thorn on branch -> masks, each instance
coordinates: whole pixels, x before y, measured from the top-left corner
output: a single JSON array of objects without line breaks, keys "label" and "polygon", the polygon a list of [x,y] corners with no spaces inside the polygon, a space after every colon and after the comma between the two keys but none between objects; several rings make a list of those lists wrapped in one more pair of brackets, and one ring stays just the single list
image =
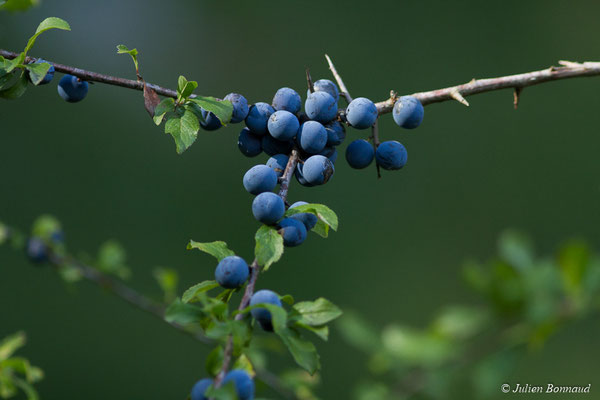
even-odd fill
[{"label": "thorn on branch", "polygon": [[340,90],[340,94],[344,96],[348,104],[352,102],[352,98],[341,77],[337,71],[330,57],[326,54],[325,53],[325,57],[329,65],[329,69],[330,69],[334,77],[335,78]]},{"label": "thorn on branch", "polygon": [[311,77],[309,68],[307,66],[306,71],[306,75],[308,87],[310,93],[314,93],[314,85]]},{"label": "thorn on branch", "polygon": [[514,109],[517,110],[519,105],[520,97],[522,90],[522,88],[520,87],[516,87],[514,88],[513,97],[513,101]]},{"label": "thorn on branch", "polygon": [[452,98],[462,104],[468,107],[470,105],[469,104],[466,100],[460,93],[458,89],[455,88],[449,93]]}]

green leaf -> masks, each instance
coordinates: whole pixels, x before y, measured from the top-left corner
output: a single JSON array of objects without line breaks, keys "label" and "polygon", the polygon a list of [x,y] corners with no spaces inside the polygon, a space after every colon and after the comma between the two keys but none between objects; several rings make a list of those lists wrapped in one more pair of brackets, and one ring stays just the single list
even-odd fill
[{"label": "green leaf", "polygon": [[215,400],[237,400],[238,398],[235,389],[234,383],[231,381],[217,389],[211,386],[205,393],[205,397]]},{"label": "green leaf", "polygon": [[296,321],[295,326],[308,330],[312,332],[321,338],[322,340],[327,341],[328,339],[329,331],[329,327],[325,325],[317,326],[313,326],[305,324],[301,322],[297,322]]},{"label": "green leaf", "polygon": [[212,97],[197,96],[189,100],[192,102],[201,107],[205,110],[214,114],[220,120],[223,125],[225,125],[229,123],[231,119],[233,111],[233,106],[231,102],[224,100],[218,100]]},{"label": "green leaf", "polygon": [[296,303],[293,307],[301,316],[301,323],[312,326],[317,326],[325,324],[341,316],[342,312],[338,307],[325,298],[319,298],[313,302],[307,301]]},{"label": "green leaf", "polygon": [[26,336],[24,332],[18,332],[3,339],[0,343],[0,360],[5,360],[12,356],[16,351],[25,345],[26,341]]},{"label": "green leaf", "polygon": [[278,261],[282,256],[284,249],[282,236],[278,233],[276,229],[270,226],[264,225],[257,230],[255,237],[256,244],[255,249],[255,255],[258,265],[262,266],[264,271],[269,269],[270,265]]},{"label": "green leaf", "polygon": [[178,272],[171,268],[156,267],[153,272],[153,275],[163,292],[164,296],[165,302],[168,303],[172,302],[176,296],[178,282],[179,280]]},{"label": "green leaf", "polygon": [[582,280],[586,273],[591,257],[591,252],[587,244],[580,240],[571,240],[560,249],[558,256],[558,262],[563,279],[565,288],[569,293],[577,293],[580,289],[582,285]]},{"label": "green leaf", "polygon": [[157,126],[161,124],[165,116],[169,112],[173,112],[174,110],[175,100],[172,98],[165,98],[159,103],[155,109],[153,118],[154,122]]},{"label": "green leaf", "polygon": [[250,360],[245,354],[241,354],[234,363],[232,369],[240,369],[246,371],[251,377],[255,377],[256,373],[252,364]]},{"label": "green leaf", "polygon": [[363,318],[356,313],[346,311],[342,317],[337,321],[338,331],[349,344],[369,354],[377,352],[381,346],[381,340],[378,332],[373,329],[373,324]]},{"label": "green leaf", "polygon": [[0,91],[0,97],[6,99],[12,100],[21,97],[25,92],[27,88],[28,82],[27,76],[23,70],[20,75],[17,81],[11,86],[7,88]]},{"label": "green leaf", "polygon": [[533,245],[530,238],[519,232],[509,230],[502,233],[499,238],[498,247],[499,253],[501,258],[512,266],[521,271],[524,271],[532,268],[534,263]]},{"label": "green leaf", "polygon": [[165,132],[171,134],[175,141],[177,153],[181,154],[193,144],[197,137],[198,132],[200,128],[199,122],[197,118],[191,110],[186,109],[181,117],[177,116],[174,116],[168,119],[165,125]]},{"label": "green leaf", "polygon": [[4,87],[8,85],[14,76],[14,74],[2,74],[2,70],[0,68],[0,90],[4,89]]},{"label": "green leaf", "polygon": [[187,325],[197,323],[202,319],[205,315],[204,311],[200,308],[196,306],[189,304],[183,303],[180,299],[176,299],[165,311],[165,320],[170,323],[177,323],[183,325]]},{"label": "green leaf", "polygon": [[48,30],[53,29],[57,29],[70,31],[71,29],[68,23],[60,18],[54,17],[49,17],[40,23],[37,29],[35,34],[30,38],[26,47],[24,51],[26,53],[32,48],[38,36]]},{"label": "green leaf", "polygon": [[139,68],[137,58],[138,52],[135,48],[130,50],[127,46],[120,44],[122,45],[117,45],[117,54],[129,54],[131,57],[134,63],[137,72]]},{"label": "green leaf", "polygon": [[289,295],[280,296],[280,300],[284,303],[285,303],[291,306],[292,305],[294,304],[294,300],[293,296]]},{"label": "green leaf", "polygon": [[131,275],[131,270],[126,264],[126,254],[125,250],[121,244],[114,240],[109,240],[102,244],[98,252],[96,264],[96,268],[106,273],[117,276],[122,279],[128,279]]},{"label": "green leaf", "polygon": [[178,80],[178,88],[177,90],[180,97],[184,99],[187,99],[198,86],[198,83],[195,81],[188,81],[184,76],[180,76]]},{"label": "green leaf", "polygon": [[207,373],[211,376],[216,376],[219,372],[222,366],[224,358],[224,352],[223,347],[219,345],[210,352],[206,358],[206,369]]},{"label": "green leaf", "polygon": [[3,57],[3,64],[1,68],[0,75],[4,75],[9,73],[19,66],[24,64],[26,56],[24,52],[22,52],[15,58],[11,60],[5,59]]},{"label": "green leaf", "polygon": [[216,281],[212,280],[208,280],[197,284],[193,286],[186,290],[182,296],[182,302],[187,303],[198,301],[202,301],[200,300],[204,297],[200,295],[214,288],[219,287],[219,285]]},{"label": "green leaf", "polygon": [[41,239],[47,242],[50,242],[53,236],[58,232],[62,232],[62,227],[60,221],[52,215],[43,215],[34,220],[32,231],[32,235]]},{"label": "green leaf", "polygon": [[49,63],[33,63],[25,66],[29,73],[29,77],[34,85],[39,85],[40,82],[42,82],[51,66]]},{"label": "green leaf", "polygon": [[[307,204],[288,209],[285,215],[289,216],[300,213],[311,213],[315,215],[324,223],[335,231],[337,230],[338,226],[338,218],[336,214],[328,207],[324,205],[320,204]],[[319,230],[323,230],[320,227]]]},{"label": "green leaf", "polygon": [[320,360],[316,348],[313,343],[302,338],[298,332],[294,329],[286,328],[276,332],[292,355],[297,364],[311,374],[314,374],[320,367]]},{"label": "green leaf", "polygon": [[485,309],[465,306],[454,306],[444,309],[433,322],[431,328],[434,333],[450,339],[456,339],[465,340],[479,333],[487,324],[489,320],[489,316]]},{"label": "green leaf", "polygon": [[396,358],[409,365],[428,367],[434,367],[446,362],[455,355],[457,349],[455,345],[449,341],[426,332],[422,332],[412,329],[396,325],[392,325],[384,329],[382,336],[382,340],[384,347],[388,354]]},{"label": "green leaf", "polygon": [[220,262],[223,259],[230,256],[234,256],[236,254],[231,250],[229,249],[226,242],[222,241],[206,242],[207,243],[196,242],[191,239],[187,246],[187,250],[196,249],[200,250],[213,256]]},{"label": "green leaf", "polygon": [[40,0],[2,0],[0,3],[0,11],[4,11],[4,10],[13,12],[18,11],[25,11],[30,8],[39,4]]}]

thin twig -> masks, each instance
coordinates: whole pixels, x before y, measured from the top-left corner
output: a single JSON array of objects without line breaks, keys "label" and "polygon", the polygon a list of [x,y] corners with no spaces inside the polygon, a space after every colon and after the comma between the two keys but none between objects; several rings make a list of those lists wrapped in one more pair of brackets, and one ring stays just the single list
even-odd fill
[{"label": "thin twig", "polygon": [[291,178],[295,171],[299,158],[299,154],[297,149],[293,149],[290,155],[288,162],[284,171],[282,175],[282,179],[280,187],[279,195],[286,203],[288,194]]},{"label": "thin twig", "polygon": [[[380,144],[380,142],[378,130],[378,119],[377,119],[372,127],[372,137],[371,135],[374,151],[376,152],[378,147]],[[381,178],[380,166],[376,158],[375,161],[377,173],[378,178]]]},{"label": "thin twig", "polygon": [[341,91],[347,102],[350,103],[352,102],[352,98],[342,79],[334,65],[330,57],[326,54],[325,53],[325,57],[329,65],[329,67],[336,80]]}]

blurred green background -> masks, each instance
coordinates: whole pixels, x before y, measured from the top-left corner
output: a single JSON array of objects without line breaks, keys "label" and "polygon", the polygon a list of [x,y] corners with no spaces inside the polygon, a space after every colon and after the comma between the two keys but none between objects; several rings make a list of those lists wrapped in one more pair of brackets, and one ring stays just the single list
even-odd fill
[{"label": "blurred green background", "polygon": [[[400,130],[388,114],[380,122],[382,138],[400,140],[408,149],[409,161],[405,169],[376,178],[375,169],[351,170],[340,156],[333,181],[323,187],[305,188],[293,183],[289,199],[326,203],[340,216],[340,230],[325,241],[314,235],[300,248],[287,250],[284,259],[259,279],[259,287],[292,294],[299,300],[325,296],[338,305],[364,313],[379,327],[393,320],[422,326],[445,303],[473,301],[460,279],[460,266],[467,257],[485,258],[493,253],[498,232],[510,226],[532,233],[541,252],[549,253],[565,237],[581,236],[598,246],[600,186],[599,79],[588,78],[551,83],[524,90],[519,110],[513,110],[510,90],[471,97],[469,109],[456,102],[427,106],[424,124],[416,131]],[[547,67],[560,60],[599,60],[600,2],[590,0],[567,3],[559,1],[450,2],[446,1],[327,2],[92,1],[46,1],[26,14],[0,14],[0,48],[20,50],[41,19],[54,15],[70,21],[72,33],[53,31],[40,37],[31,55],[112,75],[135,78],[130,58],[115,55],[117,43],[138,48],[142,75],[150,82],[173,88],[179,74],[199,81],[199,94],[221,96],[236,90],[252,101],[270,101],[277,88],[287,85],[305,93],[304,67],[310,67],[314,78],[331,78],[323,54],[331,55],[352,94],[383,101],[391,88],[406,94],[465,82],[475,77],[491,77]],[[136,288],[160,296],[150,272],[156,266],[176,267],[182,275],[181,290],[213,275],[214,261],[210,256],[184,250],[188,240],[224,240],[248,261],[252,256],[256,224],[250,212],[251,199],[240,183],[245,170],[267,158],[247,159],[236,148],[239,124],[211,133],[202,132],[194,146],[178,157],[172,139],[153,125],[143,108],[140,92],[95,84],[84,102],[70,105],[58,98],[54,84],[30,90],[20,101],[0,103],[0,220],[26,230],[39,213],[53,213],[64,223],[69,249],[93,253],[105,239],[116,238],[127,248]],[[53,270],[32,268],[22,255],[0,248],[0,338],[21,328],[30,335],[24,354],[47,372],[38,388],[43,398],[129,399],[136,398],[184,398],[194,381],[204,374],[204,360],[209,349],[85,282],[68,289]],[[528,357],[507,381],[520,382],[600,385],[598,369],[600,327],[595,320],[582,320],[553,336],[544,351]],[[350,350],[334,331],[329,344],[320,344],[324,399],[347,397],[353,382],[364,374],[364,357]],[[349,130],[349,139],[363,137],[367,132]],[[274,365],[292,365],[288,356]]]}]

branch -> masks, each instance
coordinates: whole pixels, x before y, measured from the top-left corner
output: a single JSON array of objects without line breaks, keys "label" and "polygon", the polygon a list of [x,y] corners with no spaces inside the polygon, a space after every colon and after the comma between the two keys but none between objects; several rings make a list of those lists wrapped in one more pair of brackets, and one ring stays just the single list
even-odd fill
[{"label": "branch", "polygon": [[[596,76],[600,75],[600,62],[591,62],[577,63],[565,61],[559,61],[560,67],[550,67],[542,70],[519,74],[486,79],[473,80],[465,84],[424,92],[420,92],[411,94],[422,102],[423,106],[435,103],[451,100],[455,100],[469,96],[481,93],[510,88],[515,89],[519,95],[523,88],[536,85],[543,83],[552,81],[572,78]],[[396,99],[392,97],[389,99],[376,104],[380,115],[391,112]]]}]

